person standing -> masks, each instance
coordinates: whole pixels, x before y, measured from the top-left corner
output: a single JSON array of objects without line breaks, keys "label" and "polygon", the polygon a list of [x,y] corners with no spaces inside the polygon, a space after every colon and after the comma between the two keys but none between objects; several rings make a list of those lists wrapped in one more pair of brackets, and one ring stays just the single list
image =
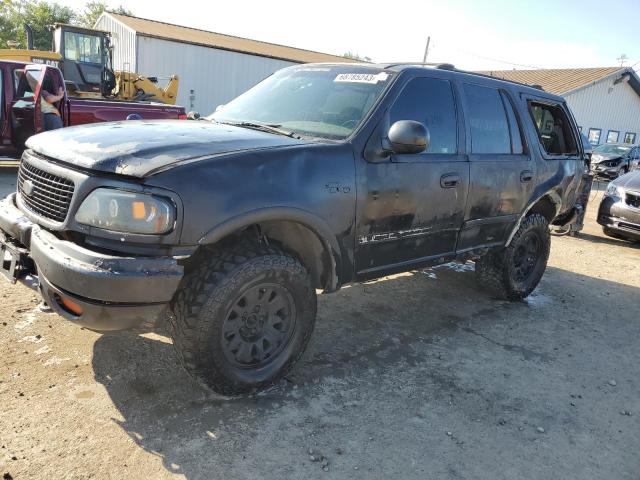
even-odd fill
[{"label": "person standing", "polygon": [[55,104],[64,98],[64,91],[62,87],[59,87],[57,95],[52,94],[45,90],[41,90],[41,110],[44,122],[44,130],[47,131],[65,127],[64,125],[59,111]]}]

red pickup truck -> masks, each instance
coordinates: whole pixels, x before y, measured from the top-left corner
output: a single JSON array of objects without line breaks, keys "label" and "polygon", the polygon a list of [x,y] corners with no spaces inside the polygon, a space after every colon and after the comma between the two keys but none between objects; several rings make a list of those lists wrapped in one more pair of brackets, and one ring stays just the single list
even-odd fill
[{"label": "red pickup truck", "polygon": [[[60,87],[65,89],[63,74],[56,68],[51,66],[8,61],[0,61],[0,160],[18,159],[22,153],[26,140],[31,136],[43,130],[40,100],[42,89],[56,94]],[[184,107],[140,102],[131,102],[67,97],[65,90],[65,97],[55,105],[60,112],[65,126],[72,126],[91,123],[124,120],[131,114],[137,114],[143,119],[175,119],[186,118]]]}]

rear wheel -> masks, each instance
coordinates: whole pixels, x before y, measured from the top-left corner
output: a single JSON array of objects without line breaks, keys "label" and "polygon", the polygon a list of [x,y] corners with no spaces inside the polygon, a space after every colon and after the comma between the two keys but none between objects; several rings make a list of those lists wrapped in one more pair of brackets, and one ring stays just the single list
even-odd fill
[{"label": "rear wheel", "polygon": [[546,268],[550,250],[550,234],[547,220],[540,214],[531,214],[522,221],[509,246],[495,252],[490,252],[479,259],[476,263],[476,275],[479,282],[482,286],[487,288],[498,297],[514,300],[526,298],[537,286]]},{"label": "rear wheel", "polygon": [[314,327],[316,311],[316,296],[309,273],[296,258],[276,248],[259,245],[244,245],[212,255],[205,260],[201,266],[186,276],[172,303],[173,314],[170,319],[171,333],[178,356],[188,372],[208,387],[222,394],[239,394],[265,386],[285,374],[303,354]]}]

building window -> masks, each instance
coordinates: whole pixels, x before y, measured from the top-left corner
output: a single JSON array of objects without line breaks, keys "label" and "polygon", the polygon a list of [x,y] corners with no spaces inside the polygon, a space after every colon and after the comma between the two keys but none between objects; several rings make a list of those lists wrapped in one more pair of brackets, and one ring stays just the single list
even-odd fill
[{"label": "building window", "polygon": [[636,133],[632,132],[626,132],[624,136],[624,143],[628,143],[632,144],[635,143],[636,135]]},{"label": "building window", "polygon": [[600,129],[595,128],[591,128],[589,129],[588,138],[589,142],[593,145],[598,145],[600,141],[600,138],[602,130]]},{"label": "building window", "polygon": [[619,131],[611,130],[609,130],[607,136],[606,143],[617,143],[619,138]]}]

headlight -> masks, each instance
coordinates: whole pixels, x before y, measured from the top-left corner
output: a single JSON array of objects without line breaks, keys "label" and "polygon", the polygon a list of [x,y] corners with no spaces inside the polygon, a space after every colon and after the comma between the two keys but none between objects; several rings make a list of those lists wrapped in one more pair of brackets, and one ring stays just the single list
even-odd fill
[{"label": "headlight", "polygon": [[624,195],[624,189],[621,187],[612,182],[607,185],[607,187],[605,193],[607,196],[615,198],[622,198]]},{"label": "headlight", "polygon": [[75,218],[78,223],[113,231],[140,234],[161,234],[166,233],[172,229],[175,221],[175,209],[173,203],[168,199],[161,197],[109,188],[98,188],[90,193],[83,202],[76,214]]}]

